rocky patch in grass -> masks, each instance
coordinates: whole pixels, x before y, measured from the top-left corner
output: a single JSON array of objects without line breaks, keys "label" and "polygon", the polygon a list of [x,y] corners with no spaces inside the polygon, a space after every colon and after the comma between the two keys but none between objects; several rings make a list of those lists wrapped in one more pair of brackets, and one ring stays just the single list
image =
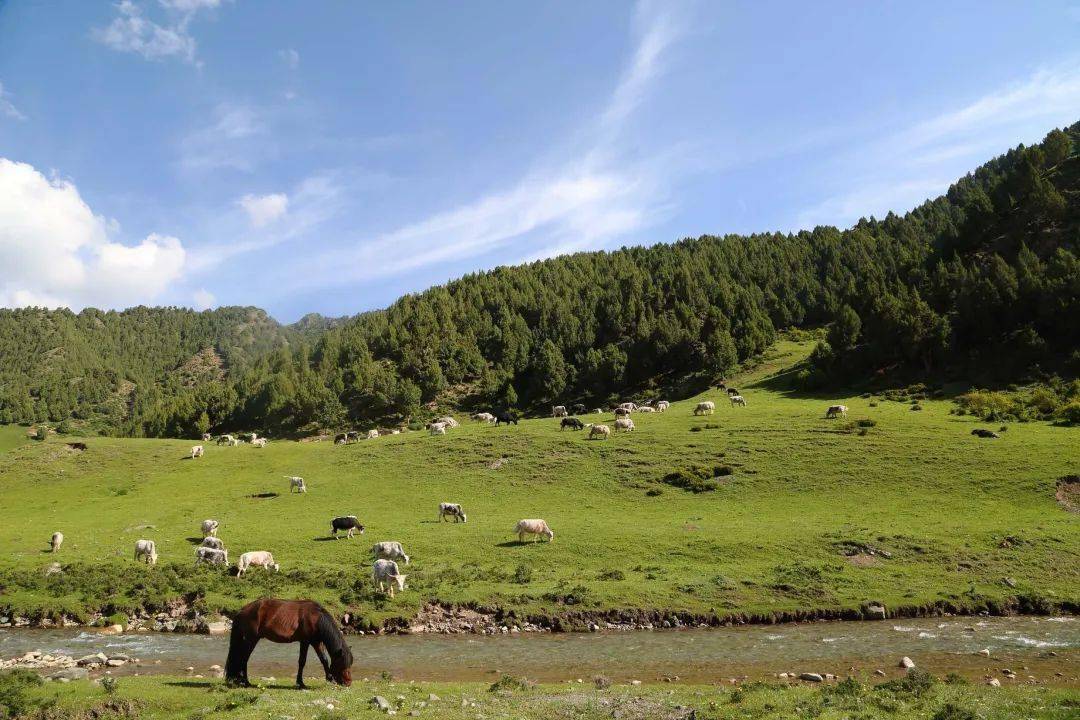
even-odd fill
[{"label": "rocky patch in grass", "polygon": [[1080,475],[1073,474],[1061,477],[1057,480],[1055,497],[1060,505],[1069,512],[1080,512]]}]

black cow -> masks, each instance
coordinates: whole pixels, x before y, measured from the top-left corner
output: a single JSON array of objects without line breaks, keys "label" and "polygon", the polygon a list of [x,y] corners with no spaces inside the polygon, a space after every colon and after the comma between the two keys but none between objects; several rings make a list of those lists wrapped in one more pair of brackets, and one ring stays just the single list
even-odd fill
[{"label": "black cow", "polygon": [[583,414],[587,413],[587,409],[585,405],[580,403],[572,406],[572,412],[575,414]]},{"label": "black cow", "polygon": [[982,438],[988,438],[992,439],[1001,438],[998,434],[990,430],[979,428],[974,430],[973,430],[971,434]]},{"label": "black cow", "polygon": [[518,421],[517,417],[508,412],[501,412],[496,417],[496,426],[503,424],[511,424],[517,425]]},{"label": "black cow", "polygon": [[729,397],[738,395],[740,394],[738,390],[736,388],[732,387],[730,387],[726,388]]},{"label": "black cow", "polygon": [[569,427],[576,430],[580,430],[584,429],[584,424],[579,419],[575,418],[563,418],[561,421],[561,430]]},{"label": "black cow", "polygon": [[356,530],[363,535],[365,528],[358,520],[356,516],[335,517],[331,522],[332,528],[332,536],[336,538],[339,531],[347,531],[347,537],[351,538]]},{"label": "black cow", "polygon": [[348,440],[348,433],[340,433],[335,436],[334,441],[335,444],[347,444]]}]

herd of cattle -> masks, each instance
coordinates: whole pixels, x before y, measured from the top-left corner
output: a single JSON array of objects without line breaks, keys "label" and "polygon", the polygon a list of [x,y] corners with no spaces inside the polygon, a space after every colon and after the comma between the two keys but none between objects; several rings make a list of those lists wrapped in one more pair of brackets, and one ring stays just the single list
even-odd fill
[{"label": "herd of cattle", "polygon": [[[406,574],[401,573],[398,560],[408,566],[410,559],[398,541],[383,541],[372,546],[372,578],[377,588],[391,597],[405,589]],[[195,564],[229,567],[228,551],[218,534],[220,523],[213,519],[205,519],[201,525],[203,539],[195,551]],[[562,405],[552,406],[551,417],[561,418],[560,429],[589,430],[589,438],[599,437],[605,440],[613,431],[607,424],[585,423],[570,414],[587,414],[587,407],[578,403],[569,409]],[[669,401],[661,400],[652,405],[623,402],[614,407],[614,431],[632,432],[635,427],[631,413],[665,413],[670,407]],[[260,550],[242,553],[237,562],[237,578],[242,577],[250,567],[259,567],[276,572],[281,568],[269,551]],[[521,519],[513,529],[522,543],[531,535],[535,541],[542,537],[553,541],[554,533],[544,519]],[[355,515],[334,517],[331,521],[331,537],[337,539],[340,531],[350,538],[356,533],[364,534],[365,528]],[[140,538],[134,545],[134,560],[156,566],[158,557],[155,541]],[[268,441],[254,433],[246,433],[238,436],[222,435],[215,439],[218,445],[235,446],[244,441],[255,447],[265,447]],[[451,517],[454,522],[467,522],[467,517],[459,503],[441,502],[436,520],[443,521]],[[509,413],[497,415],[481,411],[471,416],[474,421],[489,424],[517,424],[517,418]],[[437,418],[426,427],[432,435],[445,435],[448,429],[459,427],[459,423],[451,416]],[[291,493],[305,494],[308,486],[300,476],[285,476]],[[720,389],[726,390],[731,406],[747,407],[746,399],[734,388],[728,388],[721,384]],[[693,412],[695,416],[712,415],[716,409],[714,401],[703,401],[696,404]],[[830,405],[826,412],[825,418],[847,417],[848,408],[844,405]],[[343,444],[360,439],[361,432],[351,431],[335,436],[335,444]],[[58,552],[64,540],[63,532],[55,532],[50,539],[51,552]],[[191,447],[190,459],[204,457],[205,451],[203,444]],[[380,430],[367,431],[366,437],[372,439],[380,436]],[[207,443],[214,438],[204,433],[202,440]],[[601,415],[604,411],[597,407],[594,412]],[[398,434],[401,430],[391,430],[391,434]]]}]

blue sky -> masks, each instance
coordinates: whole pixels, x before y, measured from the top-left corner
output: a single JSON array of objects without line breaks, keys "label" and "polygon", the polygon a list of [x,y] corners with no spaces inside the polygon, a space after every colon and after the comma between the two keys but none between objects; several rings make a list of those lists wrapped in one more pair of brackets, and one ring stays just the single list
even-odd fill
[{"label": "blue sky", "polygon": [[1080,2],[580,3],[296,3],[247,0],[127,0],[120,2],[0,0],[0,302],[0,306],[258,305],[287,323],[308,312],[351,315],[469,272],[579,250],[673,241],[688,236],[850,225],[861,216],[907,210],[985,160],[1018,143],[1039,141],[1049,129],[1080,120]]}]

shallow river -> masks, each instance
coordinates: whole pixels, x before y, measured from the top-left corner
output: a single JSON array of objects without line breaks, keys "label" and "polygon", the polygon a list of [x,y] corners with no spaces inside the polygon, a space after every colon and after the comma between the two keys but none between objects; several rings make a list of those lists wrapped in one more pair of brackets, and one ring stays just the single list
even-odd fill
[{"label": "shallow river", "polygon": [[[769,676],[779,672],[829,672],[844,676],[853,667],[867,674],[880,667],[891,676],[902,673],[896,666],[901,656],[910,656],[919,667],[938,673],[957,672],[974,678],[1009,667],[1024,681],[1030,675],[1045,683],[1076,686],[1080,672],[1080,618],[939,618],[874,622],[833,622],[689,630],[509,635],[350,636],[355,658],[354,677],[376,676],[385,671],[402,680],[468,681],[489,679],[502,672],[542,681],[587,680],[600,673],[616,680],[638,679],[647,682],[678,676],[680,681],[716,682],[732,678]],[[139,658],[141,663],[113,670],[114,674],[183,673],[188,666],[207,675],[210,664],[224,665],[228,638],[188,634],[141,633],[113,636],[82,629],[46,630],[0,629],[0,657],[9,658],[31,650],[78,656],[95,652],[124,653]],[[250,676],[291,677],[295,670],[297,647],[262,641],[251,659]],[[307,667],[309,677],[322,674],[313,654]],[[990,659],[976,654],[985,647],[991,651]]]}]

